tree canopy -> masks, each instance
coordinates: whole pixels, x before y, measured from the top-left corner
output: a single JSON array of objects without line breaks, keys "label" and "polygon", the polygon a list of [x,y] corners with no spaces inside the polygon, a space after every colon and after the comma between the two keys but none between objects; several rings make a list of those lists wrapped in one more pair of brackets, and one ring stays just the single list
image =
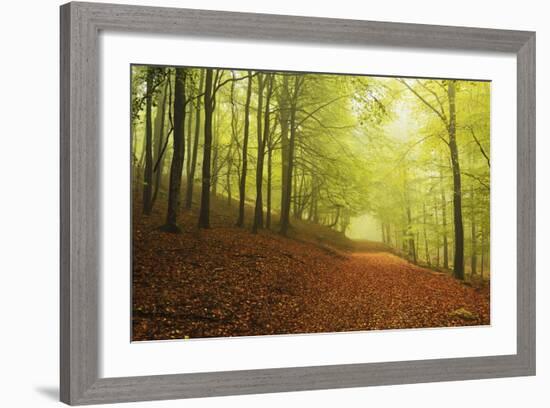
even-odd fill
[{"label": "tree canopy", "polygon": [[[400,78],[266,71],[179,67],[158,67],[134,65],[132,69],[132,158],[134,191],[139,193],[144,216],[149,215],[160,198],[167,201],[166,225],[160,226],[170,232],[178,232],[177,215],[195,205],[199,208],[197,226],[209,229],[212,198],[221,198],[233,209],[234,224],[256,233],[267,228],[288,236],[295,220],[323,225],[345,234],[358,219],[366,214],[376,220],[382,241],[413,262],[452,270],[458,279],[464,279],[465,273],[488,275],[490,223],[490,82],[442,79]],[[253,208],[253,216],[247,219],[245,208]]]}]

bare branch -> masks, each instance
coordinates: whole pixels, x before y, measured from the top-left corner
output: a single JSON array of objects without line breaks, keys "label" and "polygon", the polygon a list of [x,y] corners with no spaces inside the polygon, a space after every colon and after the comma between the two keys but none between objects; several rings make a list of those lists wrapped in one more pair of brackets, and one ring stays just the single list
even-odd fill
[{"label": "bare branch", "polygon": [[490,190],[490,186],[480,178],[480,177],[468,172],[461,170],[461,173],[467,176],[476,180],[477,181],[484,187],[488,190]]},{"label": "bare branch", "polygon": [[415,90],[404,80],[402,79],[396,79],[403,84],[416,96],[440,118],[447,127],[449,125],[448,124],[445,116],[440,112],[431,104]]},{"label": "bare branch", "polygon": [[471,126],[466,127],[469,129],[472,136],[474,140],[478,146],[482,154],[485,158],[487,162],[489,169],[490,167],[490,159],[488,155],[485,151],[480,142],[476,136]]}]

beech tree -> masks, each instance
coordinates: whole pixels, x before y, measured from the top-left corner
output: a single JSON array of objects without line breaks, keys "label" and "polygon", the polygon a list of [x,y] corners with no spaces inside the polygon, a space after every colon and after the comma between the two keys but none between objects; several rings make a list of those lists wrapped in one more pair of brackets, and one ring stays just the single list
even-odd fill
[{"label": "beech tree", "polygon": [[204,132],[204,145],[203,152],[202,175],[201,206],[200,204],[199,227],[202,228],[210,228],[210,200],[211,166],[212,132],[212,125],[213,113],[215,106],[215,101],[213,93],[213,69],[206,69],[204,96],[204,111],[205,115]]},{"label": "beech tree", "polygon": [[145,165],[144,178],[143,201],[143,215],[150,215],[152,210],[153,173],[153,145],[152,122],[152,110],[154,71],[150,66],[147,70],[146,79],[146,93],[145,97],[146,101],[145,126]]},{"label": "beech tree", "polygon": [[250,126],[250,106],[252,91],[252,84],[253,80],[251,71],[248,71],[248,79],[245,104],[244,109],[244,126],[241,159],[241,173],[239,183],[239,209],[238,213],[237,226],[242,227],[244,223],[245,210],[246,188],[248,165],[248,145]]},{"label": "beech tree", "polygon": [[166,222],[162,229],[168,232],[180,232],[180,228],[177,225],[177,218],[179,207],[180,194],[185,153],[185,137],[184,133],[185,125],[185,107],[186,101],[185,88],[185,84],[187,73],[184,68],[176,68],[175,75],[174,106],[173,153],[170,174],[170,179]]},{"label": "beech tree", "polygon": [[[201,97],[195,97],[195,123],[193,143],[192,150],[189,162],[190,164],[187,178],[186,193],[186,208],[191,209],[193,197],[193,187],[198,154],[199,141],[201,125]],[[197,92],[197,96],[203,90],[205,71],[201,69],[200,72],[200,78]]]},{"label": "beech tree", "polygon": [[[464,279],[464,232],[462,216],[462,194],[460,164],[456,138],[456,80],[434,81],[417,81],[422,90],[416,89],[408,84],[406,80],[400,80],[404,85],[408,89],[427,107],[441,120],[446,129],[448,138],[445,142],[448,145],[452,168],[453,180],[453,206],[455,242],[453,268],[455,276],[459,279]],[[444,92],[439,95],[437,91],[430,87],[432,83],[444,89]],[[435,102],[428,101],[428,96],[422,94],[423,92],[434,97]],[[445,102],[448,106],[446,110]]]}]

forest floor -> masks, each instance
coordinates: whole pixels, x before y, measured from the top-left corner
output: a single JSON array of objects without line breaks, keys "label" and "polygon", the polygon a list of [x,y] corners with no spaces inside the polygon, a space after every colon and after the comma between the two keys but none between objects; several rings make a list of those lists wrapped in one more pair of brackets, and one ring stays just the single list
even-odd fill
[{"label": "forest floor", "polygon": [[489,285],[474,287],[460,282],[448,274],[416,266],[392,253],[391,249],[380,243],[350,241],[343,235],[324,227],[298,221],[290,239],[282,237],[273,230],[252,234],[249,228],[236,228],[234,224],[237,206],[214,200],[211,218],[212,229],[198,230],[196,210],[182,211],[179,223],[183,230],[181,234],[163,233],[156,228],[162,224],[165,209],[158,203],[151,217],[141,217],[138,202],[134,209],[133,232],[133,326],[132,341],[149,340],[369,330],[482,325],[489,325]]}]

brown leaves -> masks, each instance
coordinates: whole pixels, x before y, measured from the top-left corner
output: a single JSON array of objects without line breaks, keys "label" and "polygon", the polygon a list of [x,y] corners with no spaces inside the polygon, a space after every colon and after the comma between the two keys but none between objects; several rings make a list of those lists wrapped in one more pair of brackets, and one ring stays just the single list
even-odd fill
[{"label": "brown leaves", "polygon": [[465,285],[450,276],[433,272],[413,265],[378,246],[362,248],[363,252],[352,254],[327,249],[326,242],[320,248],[318,244],[285,238],[271,232],[252,234],[246,229],[231,227],[224,222],[209,230],[197,230],[195,214],[185,213],[179,222],[184,227],[182,234],[169,234],[154,228],[162,223],[161,211],[146,219],[136,215],[134,222],[133,283],[133,340],[176,339],[204,337],[240,336],[384,329],[457,326],[489,324],[489,288],[476,289]]}]

